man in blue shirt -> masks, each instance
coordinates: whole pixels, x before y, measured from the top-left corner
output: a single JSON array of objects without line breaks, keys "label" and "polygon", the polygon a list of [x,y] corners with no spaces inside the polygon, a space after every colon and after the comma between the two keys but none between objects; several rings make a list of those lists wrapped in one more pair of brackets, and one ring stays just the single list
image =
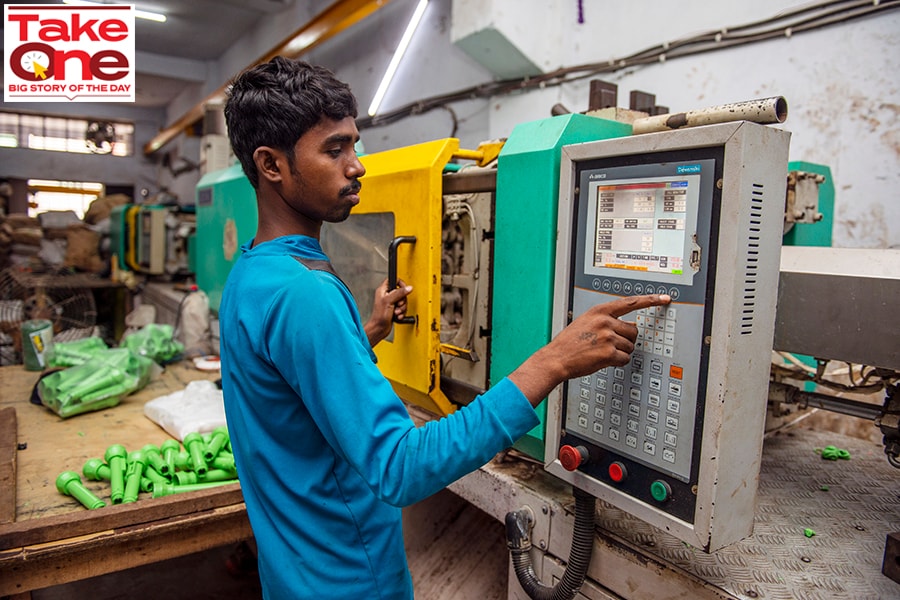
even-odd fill
[{"label": "man in blue shirt", "polygon": [[258,229],[229,276],[220,307],[222,368],[226,415],[244,497],[257,544],[260,576],[266,598],[413,598],[413,592],[405,555],[401,527],[401,508],[425,498],[483,464],[539,423],[533,408],[560,382],[628,362],[637,328],[617,318],[637,309],[669,302],[668,296],[639,296],[616,301],[589,311],[487,392],[452,415],[416,428],[399,398],[377,368],[372,347],[389,334],[393,315],[403,315],[410,286],[389,290],[385,282],[376,292],[373,316],[363,325],[351,293],[334,273],[318,241],[322,222],[343,222],[359,201],[360,179],[366,173],[355,152],[357,104],[348,86],[322,68],[278,57],[239,76],[231,87],[225,113],[232,146],[258,196]]}]

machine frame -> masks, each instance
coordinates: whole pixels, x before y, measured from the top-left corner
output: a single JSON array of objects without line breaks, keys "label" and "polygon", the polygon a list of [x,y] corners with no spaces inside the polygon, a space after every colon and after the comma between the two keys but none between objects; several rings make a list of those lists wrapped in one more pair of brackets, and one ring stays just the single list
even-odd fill
[{"label": "machine frame", "polygon": [[[718,232],[711,232],[710,246],[717,246],[711,333],[704,341],[709,351],[706,386],[705,411],[700,431],[699,473],[695,488],[696,500],[692,524],[577,470],[567,471],[556,457],[564,425],[562,385],[549,395],[545,463],[548,472],[709,553],[751,534],[766,411],[780,253],[789,133],[751,123],[737,122],[563,147],[562,151],[559,222],[553,321],[554,335],[567,325],[571,317],[568,312],[572,267],[570,249],[574,238],[573,205],[577,162],[608,156],[623,156],[719,146],[724,148],[723,178],[715,183],[722,190]],[[746,331],[747,278],[754,273],[753,331]]]}]

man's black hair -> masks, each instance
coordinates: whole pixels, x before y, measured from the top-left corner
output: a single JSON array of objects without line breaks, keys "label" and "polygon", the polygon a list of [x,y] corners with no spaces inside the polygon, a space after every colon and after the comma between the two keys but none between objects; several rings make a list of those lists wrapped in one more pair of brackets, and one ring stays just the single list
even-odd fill
[{"label": "man's black hair", "polygon": [[239,75],[230,86],[224,112],[231,146],[253,187],[258,188],[258,174],[252,155],[260,146],[268,146],[285,152],[293,169],[294,147],[298,139],[325,117],[335,120],[358,116],[357,102],[348,85],[340,81],[326,68],[278,56],[268,62],[251,68]]}]

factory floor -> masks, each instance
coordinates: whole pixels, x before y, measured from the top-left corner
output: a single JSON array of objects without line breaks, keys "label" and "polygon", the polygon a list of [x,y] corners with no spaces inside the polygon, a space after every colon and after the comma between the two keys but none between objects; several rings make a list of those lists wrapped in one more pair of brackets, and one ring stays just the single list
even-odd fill
[{"label": "factory floor", "polygon": [[[502,524],[447,490],[404,510],[405,542],[417,600],[499,600],[507,598],[508,557]],[[254,600],[262,597],[258,578],[250,563],[236,569],[245,550],[236,544],[142,567],[32,592],[32,600],[117,600],[125,597],[131,600]]]}]

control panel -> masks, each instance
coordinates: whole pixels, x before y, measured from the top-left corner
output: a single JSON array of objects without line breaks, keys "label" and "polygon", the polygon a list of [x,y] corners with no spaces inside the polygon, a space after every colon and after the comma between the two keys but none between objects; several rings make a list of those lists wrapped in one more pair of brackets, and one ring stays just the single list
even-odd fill
[{"label": "control panel", "polygon": [[554,307],[554,333],[593,306],[630,295],[663,293],[671,295],[672,304],[637,311],[621,318],[637,325],[637,338],[630,362],[566,382],[550,398],[545,466],[554,474],[699,548],[712,552],[751,533],[764,425],[773,334],[787,168],[789,133],[748,122],[736,122],[563,147]]}]

